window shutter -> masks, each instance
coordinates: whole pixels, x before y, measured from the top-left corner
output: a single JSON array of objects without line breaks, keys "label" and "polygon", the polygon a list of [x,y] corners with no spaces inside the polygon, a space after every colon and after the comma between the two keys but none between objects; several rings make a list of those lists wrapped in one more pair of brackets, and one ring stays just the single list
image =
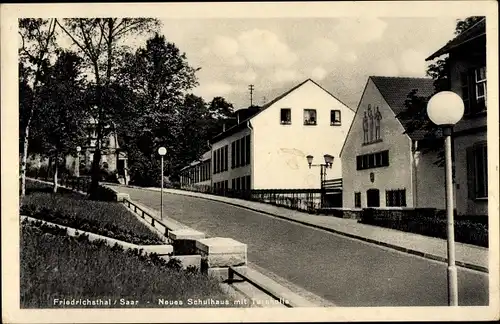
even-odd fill
[{"label": "window shutter", "polygon": [[470,69],[467,71],[468,76],[469,98],[470,105],[470,109],[472,113],[476,112],[478,103],[476,97],[476,84],[475,69],[474,68]]},{"label": "window shutter", "polygon": [[475,180],[474,182],[475,176],[475,172],[474,151],[474,147],[470,147],[466,149],[467,169],[467,178],[468,198],[470,199],[474,199],[475,197],[476,190],[475,189]]}]

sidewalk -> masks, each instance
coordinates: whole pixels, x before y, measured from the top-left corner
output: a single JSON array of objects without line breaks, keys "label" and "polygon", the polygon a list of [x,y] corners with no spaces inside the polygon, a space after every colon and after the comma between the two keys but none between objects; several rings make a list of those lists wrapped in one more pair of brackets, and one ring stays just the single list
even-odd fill
[{"label": "sidewalk", "polygon": [[[163,189],[164,193],[176,194],[197,197],[221,202],[267,214],[276,217],[357,239],[427,258],[447,263],[447,244],[446,240],[380,227],[357,223],[357,220],[339,218],[331,216],[319,216],[262,203],[255,202],[238,199],[181,190],[173,189]],[[456,265],[463,267],[488,273],[488,248],[455,242]],[[160,188],[137,188],[155,191],[160,191]]]}]

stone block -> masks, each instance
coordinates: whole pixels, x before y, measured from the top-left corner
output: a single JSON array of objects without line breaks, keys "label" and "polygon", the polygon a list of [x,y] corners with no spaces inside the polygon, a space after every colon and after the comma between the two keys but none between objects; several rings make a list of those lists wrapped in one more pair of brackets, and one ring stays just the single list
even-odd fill
[{"label": "stone block", "polygon": [[221,254],[244,253],[246,256],[247,245],[230,238],[214,237],[215,238],[198,239],[196,242],[196,247],[200,252],[201,255]]},{"label": "stone block", "polygon": [[204,256],[204,260],[206,260],[208,268],[219,267],[239,266],[246,265],[247,259],[246,253],[219,253],[217,254],[211,254]]},{"label": "stone block", "polygon": [[205,234],[201,232],[194,230],[185,228],[183,229],[178,229],[173,231],[169,231],[168,236],[170,239],[175,240],[194,240],[203,239],[205,238]]},{"label": "stone block", "polygon": [[149,253],[155,253],[159,255],[165,255],[173,253],[173,246],[171,245],[143,245],[138,248],[145,250],[144,251],[144,252]]},{"label": "stone block", "polygon": [[123,193],[116,193],[116,201],[120,202],[126,200],[130,200],[129,194]]},{"label": "stone block", "polygon": [[[228,278],[229,268],[227,267],[216,267],[212,268],[208,268],[207,271],[208,276],[213,277],[221,281],[226,281]],[[241,272],[245,273],[247,269],[247,266],[240,266],[236,267],[233,268],[237,269],[240,273]],[[237,278],[236,274],[234,278]]]}]

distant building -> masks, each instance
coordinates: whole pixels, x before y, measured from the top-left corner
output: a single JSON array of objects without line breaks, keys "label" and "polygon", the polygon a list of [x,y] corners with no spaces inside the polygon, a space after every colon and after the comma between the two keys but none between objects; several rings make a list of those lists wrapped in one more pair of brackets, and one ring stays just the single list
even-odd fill
[{"label": "distant building", "polygon": [[320,188],[321,184],[318,168],[308,168],[306,156],[313,155],[315,159],[314,163],[324,163],[322,155],[329,154],[334,156],[333,168],[327,170],[327,179],[342,178],[339,154],[354,115],[352,110],[311,79],[307,79],[260,108],[244,109],[237,111],[238,124],[215,136],[211,141],[212,186],[216,189],[232,188],[236,190],[259,189],[295,189]]},{"label": "distant building", "polygon": [[206,151],[203,155],[200,160],[196,161],[185,167],[181,169],[180,176],[180,185],[182,189],[192,190],[204,192],[209,192],[211,189],[211,151]]},{"label": "distant building", "polygon": [[488,215],[488,187],[487,130],[486,41],[486,17],[475,24],[450,41],[426,60],[431,60],[448,54],[449,74],[451,90],[462,97],[465,107],[465,113],[463,119],[454,126],[453,136],[456,188],[456,205],[458,214],[477,215]]},{"label": "distant building", "polygon": [[445,208],[444,169],[435,165],[438,156],[434,153],[422,154],[420,149],[424,143],[425,132],[421,131],[405,134],[407,123],[396,116],[405,108],[404,102],[411,90],[418,89],[417,95],[425,97],[432,95],[434,91],[433,80],[425,78],[413,78],[372,76],[368,79],[355,116],[341,153],[343,182],[343,207],[350,208],[383,207],[408,207]]},{"label": "distant building", "polygon": [[[118,181],[128,184],[129,178],[126,152],[121,149],[118,142],[118,137],[113,124],[106,127],[110,134],[101,141],[101,169],[111,173],[116,172]],[[89,174],[90,172],[97,142],[97,123],[94,119],[90,119],[85,127],[88,135],[85,140],[85,144],[81,146],[81,150],[79,158],[79,171],[80,175]],[[76,173],[76,158],[72,155],[66,157],[66,167],[74,176]],[[75,149],[75,156],[76,154],[76,147]]]},{"label": "distant building", "polygon": [[[321,185],[319,168],[309,168],[306,155],[314,155],[313,164],[324,163],[323,156],[328,153],[334,157],[333,167],[327,170],[326,180],[342,178],[342,169],[339,154],[354,116],[353,111],[311,79],[308,79],[261,107],[252,107],[236,111],[236,124],[216,136],[210,142],[212,151],[205,153],[202,159],[184,168],[181,173],[181,185],[185,188],[206,188],[210,182],[212,189],[218,190],[231,189],[236,191],[255,189],[319,189]],[[210,164],[209,173],[205,172]]]}]

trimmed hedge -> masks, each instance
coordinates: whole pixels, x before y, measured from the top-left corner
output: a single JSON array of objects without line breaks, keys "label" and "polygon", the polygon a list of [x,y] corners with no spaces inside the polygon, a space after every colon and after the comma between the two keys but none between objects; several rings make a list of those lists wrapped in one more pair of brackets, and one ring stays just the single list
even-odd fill
[{"label": "trimmed hedge", "polygon": [[320,215],[326,215],[347,219],[361,219],[361,218],[363,211],[360,209],[352,209],[332,208],[327,208],[323,209],[319,209],[318,211]]},{"label": "trimmed hedge", "polygon": [[[447,238],[447,226],[446,211],[428,208],[412,209],[382,209],[366,208],[361,214],[360,223],[384,227],[422,235],[445,239]],[[458,242],[488,247],[488,221],[487,216],[459,216],[455,215],[454,230],[455,228],[455,240]]]}]

